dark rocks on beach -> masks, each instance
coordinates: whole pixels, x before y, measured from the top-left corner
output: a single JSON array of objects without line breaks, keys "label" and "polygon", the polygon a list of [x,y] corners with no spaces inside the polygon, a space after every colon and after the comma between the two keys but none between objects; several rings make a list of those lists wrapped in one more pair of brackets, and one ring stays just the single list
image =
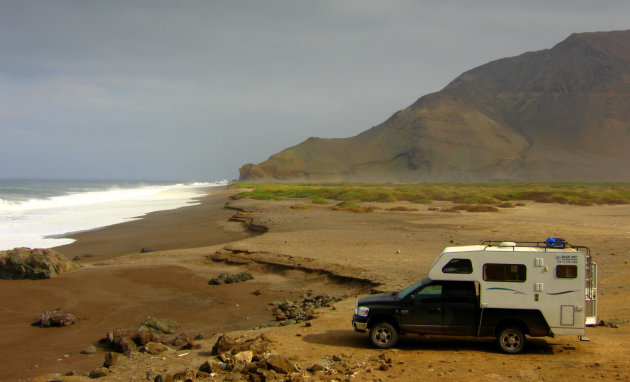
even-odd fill
[{"label": "dark rocks on beach", "polygon": [[241,272],[239,273],[223,273],[209,281],[209,285],[218,285],[236,283],[254,279],[254,276],[249,272]]},{"label": "dark rocks on beach", "polygon": [[76,316],[71,313],[62,311],[54,310],[56,311],[49,311],[42,313],[40,317],[36,321],[32,323],[32,326],[47,327],[60,327],[67,326],[75,324],[78,320]]},{"label": "dark rocks on beach", "polygon": [[608,320],[601,320],[600,319],[599,326],[603,326],[613,328],[619,328],[621,324],[625,324],[629,322],[628,320],[623,320],[615,318]]},{"label": "dark rocks on beach", "polygon": [[78,266],[58,252],[50,249],[42,249],[14,248],[16,249],[5,251],[0,251],[0,278],[5,279],[47,279],[55,276],[61,273],[76,270]]},{"label": "dark rocks on beach", "polygon": [[143,346],[150,342],[160,342],[160,339],[153,333],[146,331],[133,329],[129,330],[125,329],[119,329],[107,333],[105,341],[112,349],[118,352],[127,353],[135,351],[138,346]]},{"label": "dark rocks on beach", "polygon": [[314,296],[312,295],[312,291],[309,291],[302,295],[303,300],[293,301],[275,301],[269,304],[276,307],[271,311],[277,321],[279,321],[282,326],[296,323],[308,320],[315,319],[315,314],[314,309],[333,306],[332,304],[341,300],[341,298],[336,297],[325,294]]}]

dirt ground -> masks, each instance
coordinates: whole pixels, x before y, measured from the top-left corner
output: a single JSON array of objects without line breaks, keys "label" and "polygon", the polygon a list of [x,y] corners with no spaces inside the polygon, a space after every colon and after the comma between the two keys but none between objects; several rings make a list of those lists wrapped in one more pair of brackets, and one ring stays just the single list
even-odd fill
[{"label": "dirt ground", "polygon": [[[104,351],[89,355],[79,354],[80,350],[102,338],[109,329],[132,327],[148,316],[169,317],[179,322],[182,330],[204,334],[200,350],[170,351],[162,358],[138,352],[122,358],[105,381],[147,380],[147,374],[196,369],[206,360],[218,334],[226,332],[249,337],[265,333],[274,339],[273,350],[290,358],[299,366],[305,380],[409,381],[414,380],[528,381],[575,380],[630,381],[630,352],[626,349],[630,334],[630,206],[602,206],[588,207],[532,203],[491,213],[449,213],[428,210],[427,206],[404,203],[373,204],[377,209],[371,213],[340,212],[299,200],[280,201],[230,200],[223,194],[211,198],[217,218],[213,229],[229,229],[231,237],[222,244],[176,249],[205,222],[199,219],[199,205],[176,210],[180,219],[170,232],[173,247],[159,234],[160,252],[119,254],[124,244],[119,242],[109,254],[108,241],[122,239],[106,229],[92,232],[89,240],[78,242],[65,249],[68,254],[86,253],[86,244],[97,256],[81,259],[82,269],[47,281],[0,281],[0,358],[5,361],[0,369],[0,381],[17,381],[48,373],[64,373],[72,370],[81,375],[101,365]],[[350,324],[356,297],[370,290],[396,290],[424,277],[434,259],[445,246],[477,244],[482,240],[541,241],[550,236],[563,237],[573,244],[589,246],[599,267],[599,319],[620,321],[619,328],[593,327],[586,330],[591,342],[581,342],[575,336],[531,339],[523,355],[506,355],[499,353],[493,339],[403,336],[395,350],[370,349],[366,334],[354,333]],[[257,325],[270,320],[268,301],[290,299],[308,289],[348,297],[331,308],[320,308],[310,327],[301,324],[252,330]],[[42,311],[63,307],[83,318],[77,325],[63,328],[41,329],[29,325]],[[223,221],[237,211],[222,208],[226,201],[233,208],[244,210],[252,223],[269,228],[265,234],[252,236]],[[251,270],[256,278],[245,283],[213,287],[206,284],[209,278],[221,272]],[[353,372],[342,375],[334,372],[311,374],[305,370],[319,360],[335,357]],[[133,223],[137,228],[116,227],[132,237],[134,228],[144,235],[141,246],[150,248],[152,238],[142,226],[144,219]],[[153,223],[166,227],[173,214],[155,214]],[[394,206],[405,206],[418,211],[387,211]],[[379,360],[388,359],[387,367],[378,367]],[[435,203],[430,207],[448,207],[450,203]],[[208,260],[218,252],[217,261]]]}]

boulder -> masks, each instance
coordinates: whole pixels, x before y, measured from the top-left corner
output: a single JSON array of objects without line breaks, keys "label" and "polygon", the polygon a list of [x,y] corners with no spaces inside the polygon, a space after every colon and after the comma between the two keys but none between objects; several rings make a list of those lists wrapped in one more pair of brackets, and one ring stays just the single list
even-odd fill
[{"label": "boulder", "polygon": [[228,352],[237,345],[237,341],[233,338],[227,334],[222,334],[217,340],[214,345],[212,349],[212,355],[216,355]]},{"label": "boulder", "polygon": [[279,373],[286,374],[293,372],[295,368],[293,363],[285,357],[278,354],[271,354],[266,357],[266,361],[269,368]]},{"label": "boulder", "polygon": [[244,351],[234,354],[233,359],[234,364],[246,364],[252,362],[253,356],[253,352],[248,350],[249,351]]},{"label": "boulder", "polygon": [[5,251],[0,251],[0,278],[5,279],[46,279],[54,277],[58,274],[74,270],[80,267],[66,258],[61,254],[51,249],[42,249],[14,248],[16,249]]},{"label": "boulder", "polygon": [[145,351],[150,354],[155,355],[157,355],[165,352],[168,351],[168,347],[165,345],[161,343],[153,342],[148,342],[144,347]]},{"label": "boulder", "polygon": [[192,335],[188,333],[183,332],[178,334],[175,338],[167,342],[171,345],[178,348],[183,350],[186,349],[191,349],[195,347],[195,344],[193,343],[193,339]]},{"label": "boulder", "polygon": [[75,324],[78,320],[76,316],[68,312],[60,311],[54,310],[56,311],[47,311],[41,314],[39,318],[31,324],[34,326],[45,327],[53,327],[51,326],[60,327],[67,326]]}]

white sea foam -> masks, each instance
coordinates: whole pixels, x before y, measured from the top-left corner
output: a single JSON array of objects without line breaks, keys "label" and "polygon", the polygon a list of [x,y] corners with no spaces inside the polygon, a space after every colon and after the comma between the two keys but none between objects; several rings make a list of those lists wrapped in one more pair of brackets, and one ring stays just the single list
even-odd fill
[{"label": "white sea foam", "polygon": [[103,190],[74,193],[42,199],[33,199],[22,201],[10,201],[0,199],[0,250],[18,247],[28,247],[47,248],[72,243],[72,239],[52,237],[66,233],[89,230],[136,219],[152,211],[165,210],[196,204],[193,199],[204,194],[203,189],[227,184],[227,181],[183,184],[142,186],[131,188],[114,188]]}]

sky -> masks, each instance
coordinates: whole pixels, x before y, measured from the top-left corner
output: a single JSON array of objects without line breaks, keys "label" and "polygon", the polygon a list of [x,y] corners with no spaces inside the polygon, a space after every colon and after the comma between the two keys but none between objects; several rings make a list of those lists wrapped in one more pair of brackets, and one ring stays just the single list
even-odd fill
[{"label": "sky", "polygon": [[164,1],[60,1],[0,0],[0,178],[195,181],[208,181],[238,178],[238,168],[247,162],[260,163],[273,154],[313,136],[327,138],[349,137],[376,126],[423,95],[438,91],[463,72],[497,59],[552,47],[573,33],[630,29],[630,1],[598,0],[511,1],[507,0],[451,1],[447,0],[303,1],[298,0]]}]

